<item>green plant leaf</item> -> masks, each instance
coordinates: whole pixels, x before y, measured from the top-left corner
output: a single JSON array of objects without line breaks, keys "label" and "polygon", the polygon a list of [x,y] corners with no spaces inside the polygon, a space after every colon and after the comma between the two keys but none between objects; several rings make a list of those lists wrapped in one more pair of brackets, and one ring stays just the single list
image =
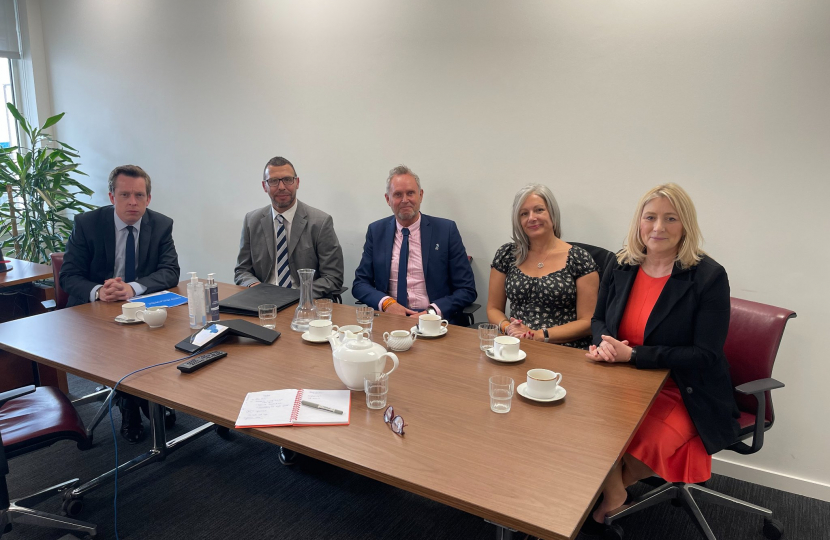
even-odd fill
[{"label": "green plant leaf", "polygon": [[59,114],[48,118],[40,130],[44,130],[52,126],[61,120],[65,114],[66,113],[61,113]]}]

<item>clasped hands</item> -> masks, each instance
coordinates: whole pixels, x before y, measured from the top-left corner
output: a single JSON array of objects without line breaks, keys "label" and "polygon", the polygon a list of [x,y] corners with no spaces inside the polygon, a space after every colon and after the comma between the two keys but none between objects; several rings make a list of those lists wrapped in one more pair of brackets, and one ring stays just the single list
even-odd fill
[{"label": "clasped hands", "polygon": [[135,292],[129,283],[125,283],[119,276],[105,281],[103,285],[99,290],[98,297],[100,301],[108,302],[125,301],[135,296]]},{"label": "clasped hands", "polygon": [[413,316],[411,315],[419,316],[422,314],[426,313],[426,311],[415,311],[407,308],[400,304],[396,302],[387,307],[385,312],[390,313],[408,316]]},{"label": "clasped hands", "polygon": [[528,339],[540,341],[544,340],[543,332],[535,331],[524,325],[522,320],[511,317],[509,320],[510,324],[504,329],[504,334],[521,339]]},{"label": "clasped hands", "polygon": [[620,341],[610,336],[602,335],[602,342],[597,346],[591,345],[586,356],[590,359],[596,361],[602,361],[611,363],[618,362],[626,362],[630,361],[632,348],[627,340]]}]

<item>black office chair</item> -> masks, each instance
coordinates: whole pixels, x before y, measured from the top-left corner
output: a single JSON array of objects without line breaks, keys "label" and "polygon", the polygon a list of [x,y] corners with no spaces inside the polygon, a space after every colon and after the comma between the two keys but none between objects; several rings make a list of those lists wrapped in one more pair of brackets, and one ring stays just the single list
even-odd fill
[{"label": "black office chair", "polygon": [[[0,394],[0,536],[11,531],[15,524],[63,529],[85,533],[86,538],[92,538],[98,533],[95,525],[77,520],[32,509],[26,506],[36,504],[52,496],[74,488],[78,482],[77,478],[48,488],[27,497],[10,500],[6,480],[9,471],[7,459],[48,446],[58,441],[67,439],[76,441],[79,449],[87,449],[91,446],[82,421],[70,402],[59,389],[52,387],[36,387],[32,385]],[[81,509],[82,501],[73,501],[72,515],[76,515]]]},{"label": "black office chair", "polygon": [[343,303],[342,299],[342,295],[350,289],[347,287],[342,287],[336,291],[331,292],[329,296],[332,299],[334,303],[342,304]]},{"label": "black office chair", "polygon": [[[742,454],[753,454],[763,446],[764,432],[772,427],[774,420],[771,396],[771,391],[785,386],[771,377],[773,366],[787,321],[797,316],[795,312],[785,309],[736,298],[732,298],[729,328],[724,352],[730,365],[730,375],[735,388],[735,396],[740,414],[739,420],[740,430],[738,437],[727,449]],[[605,518],[605,524],[611,526],[605,534],[606,540],[623,540],[623,530],[615,521],[666,500],[671,500],[686,510],[703,536],[710,540],[717,540],[693,498],[693,493],[703,500],[719,505],[760,515],[764,517],[763,534],[770,540],[779,540],[783,533],[783,524],[772,517],[772,511],[722,494],[698,484],[688,484],[678,482],[664,484],[639,498],[630,506]],[[751,437],[751,445],[742,441]]]},{"label": "black office chair", "polygon": [[577,246],[587,251],[594,260],[598,267],[599,279],[601,281],[605,273],[609,268],[613,268],[616,263],[616,255],[612,252],[604,248],[587,244],[576,242],[567,242],[573,246]]}]

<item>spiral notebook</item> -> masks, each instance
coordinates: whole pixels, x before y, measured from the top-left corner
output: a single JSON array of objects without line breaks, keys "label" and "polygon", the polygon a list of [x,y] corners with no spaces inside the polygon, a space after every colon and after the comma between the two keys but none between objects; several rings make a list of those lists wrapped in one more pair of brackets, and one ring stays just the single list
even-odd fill
[{"label": "spiral notebook", "polygon": [[[350,405],[351,391],[344,390],[281,389],[283,390],[265,391],[248,393],[242,406],[235,425],[236,428],[298,426],[349,425],[350,416]],[[342,415],[303,404],[303,401],[342,411]]]}]

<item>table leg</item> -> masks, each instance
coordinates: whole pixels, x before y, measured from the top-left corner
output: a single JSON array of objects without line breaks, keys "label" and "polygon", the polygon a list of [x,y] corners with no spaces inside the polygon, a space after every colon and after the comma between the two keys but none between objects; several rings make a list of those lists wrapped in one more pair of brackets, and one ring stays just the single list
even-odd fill
[{"label": "table leg", "polygon": [[485,522],[492,524],[496,527],[496,540],[513,540],[514,536],[514,533],[518,532],[517,530],[506,527],[485,519]]},{"label": "table leg", "polygon": [[[211,421],[167,442],[164,421],[164,411],[161,405],[150,402],[152,448],[147,452],[129,461],[118,466],[117,470],[120,477],[127,473],[137,470],[156,461],[162,461],[172,452],[211,430],[215,426]],[[85,494],[114,480],[116,468],[94,479],[64,494],[64,509],[71,500],[82,498]]]}]

